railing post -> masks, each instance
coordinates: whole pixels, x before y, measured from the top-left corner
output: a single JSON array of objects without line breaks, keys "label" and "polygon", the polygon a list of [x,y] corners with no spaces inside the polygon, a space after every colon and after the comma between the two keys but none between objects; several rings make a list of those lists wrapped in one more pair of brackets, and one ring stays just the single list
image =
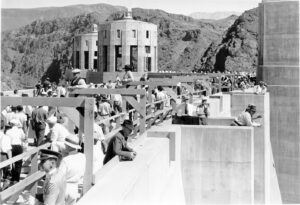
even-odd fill
[{"label": "railing post", "polygon": [[94,99],[92,98],[87,98],[85,99],[84,112],[84,135],[85,139],[84,144],[84,152],[86,159],[86,166],[83,184],[83,191],[84,195],[92,186],[93,180],[93,151],[94,141],[93,137],[94,123],[94,110],[93,112]]},{"label": "railing post", "polygon": [[[37,172],[38,170],[38,152],[36,153],[32,156],[31,163],[31,167],[29,176]],[[32,196],[36,196],[35,195],[37,191],[37,182],[35,182],[33,186],[30,188],[30,192]]]},{"label": "railing post", "polygon": [[142,110],[140,114],[140,134],[144,133],[146,129],[146,105],[147,101],[145,93],[144,95],[141,95],[140,104],[141,104],[143,109]]}]

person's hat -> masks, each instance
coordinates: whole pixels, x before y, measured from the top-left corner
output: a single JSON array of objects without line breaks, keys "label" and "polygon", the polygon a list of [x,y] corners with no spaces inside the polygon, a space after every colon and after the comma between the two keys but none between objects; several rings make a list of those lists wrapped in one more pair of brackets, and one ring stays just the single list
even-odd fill
[{"label": "person's hat", "polygon": [[208,101],[208,97],[204,96],[202,99],[202,101]]},{"label": "person's hat", "polygon": [[13,126],[19,126],[20,122],[20,121],[16,119],[12,119],[9,121],[9,125],[10,124]]},{"label": "person's hat", "polygon": [[81,146],[79,144],[79,139],[77,135],[74,135],[72,134],[68,136],[65,138],[65,145],[66,145],[75,149],[81,149]]},{"label": "person's hat", "polygon": [[163,89],[163,87],[162,86],[158,86],[157,89],[158,91],[162,91]]},{"label": "person's hat", "polygon": [[48,93],[44,91],[42,92],[41,93],[42,96],[46,96],[47,94]]},{"label": "person's hat", "polygon": [[57,118],[56,117],[52,115],[53,116],[51,116],[47,119],[47,123],[55,124],[57,122]]},{"label": "person's hat", "polygon": [[124,69],[127,70],[132,70],[132,67],[131,66],[127,64],[127,65],[124,66]]},{"label": "person's hat", "polygon": [[122,122],[122,126],[123,126],[131,130],[134,130],[134,126],[132,121],[130,120],[124,120],[123,124]]},{"label": "person's hat", "polygon": [[50,159],[54,159],[58,160],[62,158],[62,155],[58,152],[47,149],[41,149],[40,151],[40,155],[39,159],[42,161],[44,161]]},{"label": "person's hat", "polygon": [[55,93],[54,91],[52,94],[53,97],[56,97],[57,95],[56,91]]},{"label": "person's hat", "polygon": [[185,100],[183,101],[188,100],[189,100],[189,96],[185,95],[183,97],[182,95],[182,100]]},{"label": "person's hat", "polygon": [[252,111],[256,111],[256,106],[252,104],[249,104],[247,108],[247,109]]},{"label": "person's hat", "polygon": [[80,73],[81,71],[82,70],[75,68],[77,69],[73,69],[72,72],[73,73]]}]

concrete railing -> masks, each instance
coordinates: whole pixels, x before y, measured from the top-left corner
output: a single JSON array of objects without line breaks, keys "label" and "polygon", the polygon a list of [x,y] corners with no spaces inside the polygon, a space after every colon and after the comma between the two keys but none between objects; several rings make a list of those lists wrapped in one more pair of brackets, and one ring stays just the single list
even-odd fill
[{"label": "concrete railing", "polygon": [[158,204],[160,199],[160,194],[166,182],[168,173],[170,168],[169,143],[168,139],[145,138],[139,142],[141,143],[136,143],[134,147],[138,153],[136,158],[132,161],[120,162],[110,161],[103,169],[103,173],[99,173],[99,177],[95,180],[96,184],[79,200],[78,204],[135,204]]}]

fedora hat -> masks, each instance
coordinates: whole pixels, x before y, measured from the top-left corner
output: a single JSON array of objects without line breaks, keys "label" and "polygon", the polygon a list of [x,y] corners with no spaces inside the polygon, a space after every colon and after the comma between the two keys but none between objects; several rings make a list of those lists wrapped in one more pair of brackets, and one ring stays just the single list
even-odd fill
[{"label": "fedora hat", "polygon": [[65,138],[65,145],[66,145],[75,149],[81,149],[81,146],[79,144],[79,139],[77,135],[72,135],[72,134],[68,136]]},{"label": "fedora hat", "polygon": [[72,72],[73,73],[80,73],[82,71],[80,69],[76,68],[77,69],[73,69]]},{"label": "fedora hat", "polygon": [[51,116],[47,119],[47,123],[55,124],[57,121],[57,117],[56,117],[52,115],[53,116]]},{"label": "fedora hat", "polygon": [[123,124],[122,122],[122,126],[123,126],[131,130],[134,130],[134,126],[132,121],[130,120],[124,120]]},{"label": "fedora hat", "polygon": [[38,158],[42,161],[44,161],[48,159],[54,159],[58,160],[62,158],[62,155],[58,152],[46,149],[41,149],[40,152],[40,158]]}]

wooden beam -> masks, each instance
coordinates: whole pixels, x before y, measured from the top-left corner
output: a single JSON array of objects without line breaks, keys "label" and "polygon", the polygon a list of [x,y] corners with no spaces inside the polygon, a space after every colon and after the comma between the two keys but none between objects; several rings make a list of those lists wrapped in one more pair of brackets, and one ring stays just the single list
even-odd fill
[{"label": "wooden beam", "polygon": [[85,100],[84,123],[84,140],[85,138],[84,145],[84,152],[86,159],[86,167],[84,176],[83,193],[85,193],[92,187],[93,179],[93,151],[94,141],[93,137],[94,131],[94,112],[93,108],[94,108],[95,99],[93,98],[88,98]]},{"label": "wooden beam", "polygon": [[[146,107],[146,102],[145,104],[142,102],[139,103],[134,97],[130,96],[124,96],[125,100],[131,104],[135,110],[143,116],[145,117],[146,110],[145,105]],[[143,100],[144,102],[144,98],[143,96]]]},{"label": "wooden beam", "polygon": [[173,80],[173,81],[170,79],[167,80],[157,81],[136,81],[128,83],[131,85],[136,85],[134,86],[141,85],[145,85],[157,87],[155,86],[175,86],[179,83],[178,82]]},{"label": "wooden beam", "polygon": [[143,89],[109,89],[97,88],[99,89],[93,88],[88,88],[84,89],[78,89],[71,92],[73,94],[108,94],[106,95],[114,94],[131,95],[145,95],[146,93],[147,92]]},{"label": "wooden beam", "polygon": [[146,129],[146,104],[147,102],[146,95],[142,95],[144,96],[141,96],[140,100],[140,104],[142,107],[143,108],[140,113],[140,127],[139,125],[140,130],[140,134],[144,133]]},{"label": "wooden beam", "polygon": [[21,191],[26,187],[38,181],[45,176],[45,172],[43,172],[39,171],[31,175],[23,180],[12,186],[1,192],[0,193],[0,200],[1,204],[5,202],[5,200],[12,196],[20,191]]},{"label": "wooden beam", "polygon": [[22,105],[42,106],[56,106],[61,107],[59,106],[66,107],[83,107],[84,105],[84,98],[59,98],[41,97],[1,97],[1,109],[3,110],[6,106],[13,105],[13,106]]},{"label": "wooden beam", "polygon": [[15,162],[23,159],[24,158],[30,157],[32,155],[36,153],[41,149],[45,149],[49,147],[51,144],[52,143],[47,143],[45,144],[40,146],[36,148],[33,148],[33,149],[21,154],[11,158],[5,161],[0,163],[0,169],[2,169],[2,168],[7,166]]},{"label": "wooden beam", "polygon": [[84,117],[79,113],[79,111],[74,108],[66,107],[58,107],[59,111],[65,114],[66,114],[69,119],[70,120],[78,127],[80,131],[84,132],[84,127],[83,123],[79,123],[84,121]]}]

